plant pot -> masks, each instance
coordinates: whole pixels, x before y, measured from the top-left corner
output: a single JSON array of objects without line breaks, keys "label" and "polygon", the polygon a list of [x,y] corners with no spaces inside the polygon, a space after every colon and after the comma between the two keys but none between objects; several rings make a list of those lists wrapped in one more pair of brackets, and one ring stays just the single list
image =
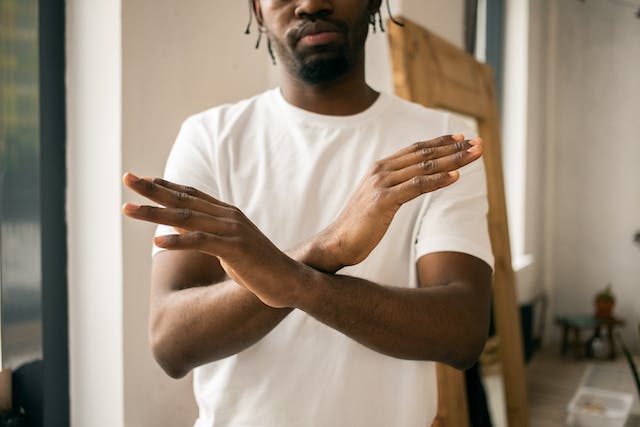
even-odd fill
[{"label": "plant pot", "polygon": [[613,308],[615,304],[615,300],[599,300],[597,298],[594,304],[595,306],[595,317],[602,319],[611,319],[612,317]]}]

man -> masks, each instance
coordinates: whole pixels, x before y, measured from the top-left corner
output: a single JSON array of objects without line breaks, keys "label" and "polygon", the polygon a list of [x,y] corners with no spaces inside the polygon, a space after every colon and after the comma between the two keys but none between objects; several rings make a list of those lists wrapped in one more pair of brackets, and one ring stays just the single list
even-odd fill
[{"label": "man", "polygon": [[142,179],[127,173],[124,184],[164,207],[124,205],[125,215],[160,224],[156,237],[151,286],[150,340],[156,360],[171,377],[181,377],[194,368],[194,389],[200,412],[195,426],[428,426],[436,413],[435,360],[463,369],[475,362],[487,336],[492,258],[486,224],[487,205],[481,140],[466,141],[457,132],[469,130],[447,113],[432,111],[369,88],[364,79],[364,45],[369,26],[379,12],[380,0],[253,0],[253,11],[277,58],[281,73],[281,87],[236,104],[217,107],[187,119],[169,156],[164,179]]}]

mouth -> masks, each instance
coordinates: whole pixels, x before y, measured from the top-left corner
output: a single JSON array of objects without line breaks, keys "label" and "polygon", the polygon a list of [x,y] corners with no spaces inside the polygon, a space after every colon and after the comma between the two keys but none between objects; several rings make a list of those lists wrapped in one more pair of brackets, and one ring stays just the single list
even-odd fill
[{"label": "mouth", "polygon": [[322,46],[337,42],[343,32],[339,26],[330,22],[324,21],[314,21],[312,22],[307,22],[297,29],[294,39],[298,40],[296,44],[301,44],[307,46]]},{"label": "mouth", "polygon": [[319,33],[309,34],[301,38],[299,42],[301,44],[311,46],[317,46],[326,45],[331,43],[335,41],[339,38],[339,32],[321,32]]}]

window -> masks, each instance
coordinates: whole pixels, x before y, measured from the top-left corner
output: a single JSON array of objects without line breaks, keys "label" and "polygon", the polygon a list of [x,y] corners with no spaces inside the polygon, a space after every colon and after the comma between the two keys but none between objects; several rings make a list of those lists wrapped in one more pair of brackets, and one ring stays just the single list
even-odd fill
[{"label": "window", "polygon": [[14,402],[25,410],[30,425],[41,426],[45,418],[48,425],[69,425],[66,259],[66,232],[64,212],[65,169],[64,34],[64,1],[16,0],[1,0],[0,5],[0,279],[3,298],[0,302],[1,336],[0,344],[2,367],[14,370],[13,377]]}]

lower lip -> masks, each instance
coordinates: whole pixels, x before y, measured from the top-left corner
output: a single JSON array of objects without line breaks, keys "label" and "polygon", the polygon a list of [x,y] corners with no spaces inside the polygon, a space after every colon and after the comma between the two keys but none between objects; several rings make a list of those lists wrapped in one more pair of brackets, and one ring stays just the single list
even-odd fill
[{"label": "lower lip", "polygon": [[328,44],[337,40],[338,36],[338,32],[321,32],[323,33],[311,34],[305,36],[301,39],[301,43],[314,46],[323,45]]}]

